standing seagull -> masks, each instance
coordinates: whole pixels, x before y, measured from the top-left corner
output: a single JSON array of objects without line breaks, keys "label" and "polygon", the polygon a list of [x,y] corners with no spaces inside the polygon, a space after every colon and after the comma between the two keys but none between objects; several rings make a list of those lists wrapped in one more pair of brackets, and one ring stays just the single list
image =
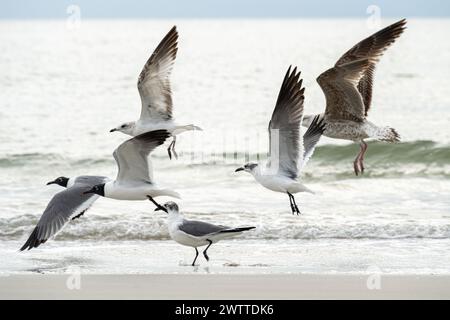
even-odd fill
[{"label": "standing seagull", "polygon": [[190,246],[195,248],[196,254],[192,264],[194,266],[199,253],[196,247],[207,246],[203,253],[206,260],[209,261],[209,256],[207,255],[207,251],[212,244],[217,242],[220,240],[232,237],[242,233],[244,231],[253,229],[256,227],[242,227],[234,228],[197,221],[184,219],[183,214],[179,212],[179,209],[177,204],[173,202],[168,202],[163,205],[160,205],[154,201],[150,196],[149,198],[157,207],[154,211],[162,210],[169,214],[167,220],[170,237],[175,241],[183,245]]},{"label": "standing seagull", "polygon": [[[367,117],[371,103],[373,78],[376,64],[386,49],[403,33],[407,21],[403,19],[381,30],[357,44],[343,55],[336,63],[334,67],[322,73],[317,80],[326,97],[326,106],[325,113],[318,116],[325,120],[326,128],[324,135],[332,138],[349,140],[360,143],[360,151],[354,162],[354,171],[356,175],[364,173],[364,155],[368,147],[364,139],[371,138],[392,143],[400,141],[400,137],[396,130],[390,127],[380,127],[368,121]],[[308,126],[316,115],[306,115],[303,122],[303,126]]]},{"label": "standing seagull", "polygon": [[151,152],[165,141],[171,134],[166,130],[155,130],[137,136],[124,142],[114,151],[113,155],[116,161],[118,168],[118,173],[115,181],[111,181],[95,185],[89,190],[84,192],[85,194],[94,193],[106,197],[121,200],[147,200],[148,195],[153,197],[162,196],[169,196],[179,198],[179,194],[173,190],[160,188],[154,183],[151,161],[148,157]]},{"label": "standing seagull", "polygon": [[289,197],[291,209],[293,214],[300,214],[300,213],[293,194],[300,192],[312,192],[298,180],[299,174],[302,169],[312,155],[317,144],[324,130],[324,126],[321,120],[314,119],[303,137],[303,143],[300,142],[300,124],[302,120],[303,113],[304,91],[300,77],[300,72],[297,73],[297,67],[291,72],[290,66],[283,81],[272,117],[269,123],[269,133],[270,143],[269,160],[265,166],[254,163],[248,163],[234,171],[245,171],[251,173],[257,182],[263,186],[273,191],[287,193]]},{"label": "standing seagull", "polygon": [[83,194],[83,192],[91,188],[95,185],[107,181],[108,178],[100,176],[81,176],[74,178],[60,177],[52,181],[47,183],[47,185],[56,184],[67,188],[56,194],[48,204],[38,223],[29,237],[25,244],[21,247],[21,251],[34,248],[45,242],[50,238],[55,236],[72,220],[81,217],[98,198],[100,196],[93,194]]},{"label": "standing seagull", "polygon": [[175,150],[176,135],[185,131],[196,130],[202,130],[198,127],[193,125],[177,125],[173,120],[172,112],[173,106],[172,101],[170,81],[169,79],[177,52],[177,47],[178,33],[175,25],[159,44],[144,66],[139,76],[137,84],[142,103],[140,116],[139,120],[124,123],[115,128],[111,129],[110,132],[119,131],[129,135],[134,136],[150,131],[161,129],[167,130],[172,134],[173,139],[167,150],[170,158],[172,158],[172,151],[177,159],[178,156]]}]

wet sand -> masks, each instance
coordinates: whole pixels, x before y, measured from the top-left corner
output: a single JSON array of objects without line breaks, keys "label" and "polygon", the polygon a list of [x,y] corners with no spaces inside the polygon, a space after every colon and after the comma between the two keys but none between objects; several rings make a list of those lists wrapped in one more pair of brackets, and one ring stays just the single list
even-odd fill
[{"label": "wet sand", "polygon": [[247,275],[160,275],[156,274],[148,275],[83,275],[13,275],[0,277],[0,299],[450,299],[450,276],[416,275],[383,275],[379,276],[355,275]]}]

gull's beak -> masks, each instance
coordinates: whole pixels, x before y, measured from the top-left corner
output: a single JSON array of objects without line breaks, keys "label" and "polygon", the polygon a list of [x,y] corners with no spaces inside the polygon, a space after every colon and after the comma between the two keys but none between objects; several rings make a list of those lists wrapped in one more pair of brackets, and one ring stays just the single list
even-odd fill
[{"label": "gull's beak", "polygon": [[94,193],[94,188],[93,188],[89,190],[82,193],[85,194]]},{"label": "gull's beak", "polygon": [[47,185],[56,184],[56,181],[51,181],[46,184]]},{"label": "gull's beak", "polygon": [[236,169],[235,172],[244,171],[244,168],[242,167],[240,167]]},{"label": "gull's beak", "polygon": [[114,132],[118,130],[115,128],[112,129],[108,132]]}]

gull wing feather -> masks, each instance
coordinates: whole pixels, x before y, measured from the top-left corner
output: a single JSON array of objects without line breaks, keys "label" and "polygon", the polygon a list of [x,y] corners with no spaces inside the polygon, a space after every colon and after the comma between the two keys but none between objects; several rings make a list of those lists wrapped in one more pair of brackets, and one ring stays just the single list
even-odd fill
[{"label": "gull wing feather", "polygon": [[325,124],[323,118],[320,117],[320,115],[316,115],[307,130],[303,136],[303,148],[304,150],[301,163],[300,164],[299,171],[301,171],[306,165],[309,160],[312,156],[315,150],[316,146],[325,130]]},{"label": "gull wing feather", "polygon": [[[325,95],[327,103],[326,111],[327,117],[338,120],[363,121],[368,114],[371,104],[373,85],[373,80],[376,64],[385,51],[405,30],[406,20],[403,19],[375,33],[354,46],[340,57],[333,68],[329,69],[320,75],[317,80]],[[349,74],[347,71],[349,66],[361,65],[364,60],[368,63],[360,70],[352,70],[356,73]],[[349,81],[344,81],[350,76]]]},{"label": "gull wing feather", "polygon": [[284,78],[272,116],[268,126],[270,145],[268,168],[271,169],[278,167],[278,173],[292,178],[296,178],[298,174],[298,168],[297,164],[301,153],[300,134],[300,124],[303,116],[304,88],[302,88],[302,80],[296,66],[292,71],[290,66]]},{"label": "gull wing feather", "polygon": [[179,227],[180,230],[190,235],[194,236],[199,237],[207,235],[212,234],[228,229],[228,227],[219,225],[216,225],[200,221],[186,220],[185,218],[182,223]]},{"label": "gull wing feather", "polygon": [[148,183],[152,183],[153,177],[151,161],[148,157],[151,152],[165,141],[171,134],[166,130],[156,130],[154,131],[146,132],[124,142],[114,151],[113,155],[118,167],[118,173],[116,178],[116,182],[123,183],[139,181],[143,181]]},{"label": "gull wing feather", "polygon": [[367,69],[361,78],[357,86],[359,92],[362,95],[365,109],[365,117],[368,114],[371,104],[373,85],[373,78],[374,76],[376,63],[383,54],[396,40],[403,32],[406,28],[406,19],[403,19],[390,25],[361,41],[354,46],[340,57],[335,66],[342,65],[359,59],[370,58],[373,62]]},{"label": "gull wing feather", "polygon": [[172,118],[172,101],[170,81],[170,77],[177,52],[177,47],[178,33],[175,25],[162,40],[144,66],[139,76],[137,84],[141,99],[142,106],[141,111],[140,120],[168,120]]},{"label": "gull wing feather", "polygon": [[326,97],[326,107],[325,114],[327,118],[339,120],[349,120],[358,122],[362,122],[365,118],[365,109],[363,100],[361,95],[357,88],[358,83],[372,63],[370,59],[361,59],[328,69],[317,78],[317,81],[321,87]]}]

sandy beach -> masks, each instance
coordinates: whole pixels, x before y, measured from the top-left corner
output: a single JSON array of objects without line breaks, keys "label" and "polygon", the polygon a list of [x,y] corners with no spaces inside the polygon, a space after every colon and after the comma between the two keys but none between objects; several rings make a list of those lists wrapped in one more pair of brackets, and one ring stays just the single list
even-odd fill
[{"label": "sandy beach", "polygon": [[375,278],[359,275],[82,275],[78,278],[74,278],[69,275],[13,275],[0,278],[0,299],[450,299],[450,276],[409,276],[383,275]]}]

